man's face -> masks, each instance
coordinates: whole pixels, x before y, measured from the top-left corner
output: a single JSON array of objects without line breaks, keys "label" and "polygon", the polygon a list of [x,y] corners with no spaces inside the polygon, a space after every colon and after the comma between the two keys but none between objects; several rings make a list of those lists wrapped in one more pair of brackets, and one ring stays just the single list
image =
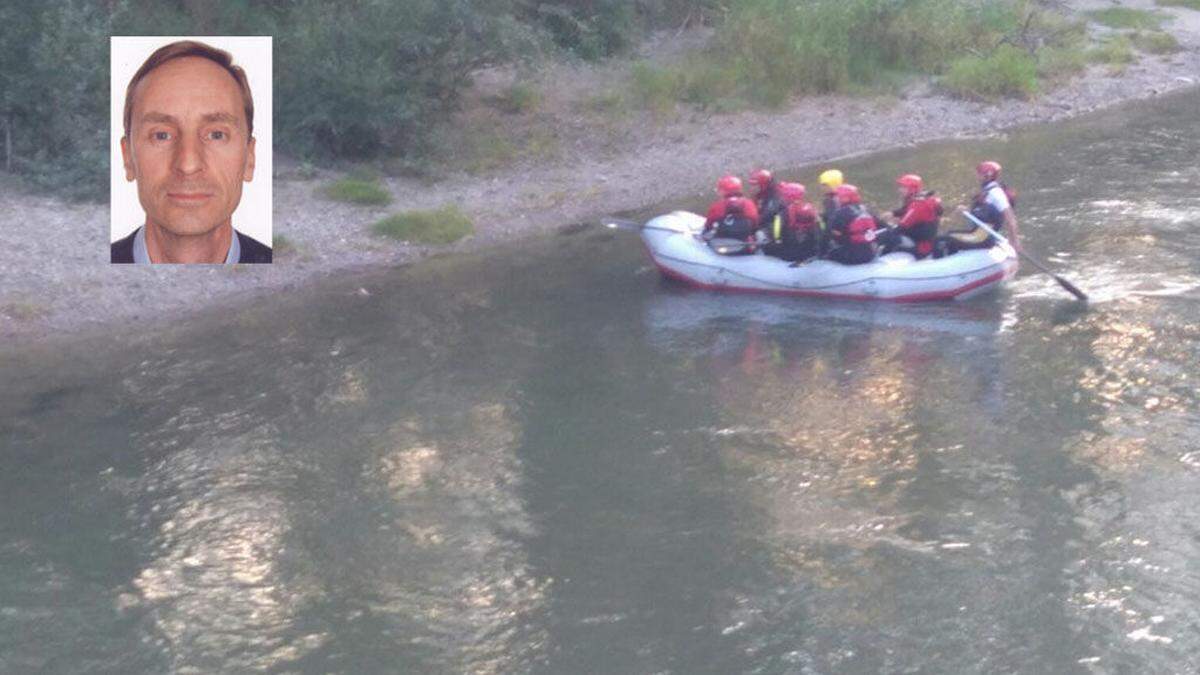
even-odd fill
[{"label": "man's face", "polygon": [[239,87],[233,77],[218,64],[200,57],[183,57],[168,62],[152,70],[134,90],[129,136],[121,141],[127,180],[137,180],[139,199],[149,220],[178,236],[205,234],[229,222],[240,200],[243,182],[252,180],[254,165],[254,143],[249,134]]}]

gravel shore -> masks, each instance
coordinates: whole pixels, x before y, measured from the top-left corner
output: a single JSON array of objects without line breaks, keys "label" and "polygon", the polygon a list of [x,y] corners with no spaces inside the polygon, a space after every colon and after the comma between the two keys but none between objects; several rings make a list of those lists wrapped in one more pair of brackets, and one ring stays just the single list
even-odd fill
[{"label": "gravel shore", "polygon": [[[1200,12],[1179,9],[1179,19],[1167,27],[1186,49],[1166,57],[1145,56],[1117,77],[1098,66],[1060,88],[1028,102],[1014,100],[985,104],[950,99],[928,88],[884,104],[867,99],[832,96],[801,99],[787,110],[690,117],[630,133],[614,147],[612,135],[576,135],[560,159],[504,169],[487,176],[450,175],[433,184],[403,177],[384,179],[395,200],[388,208],[364,208],[324,200],[316,195],[332,173],[303,178],[278,159],[274,191],[274,233],[290,245],[277,251],[274,264],[236,267],[111,266],[108,261],[108,204],[72,204],[15,190],[13,184],[0,183],[0,246],[9,253],[0,262],[0,335],[11,345],[135,322],[148,324],[175,321],[203,308],[243,302],[353,270],[410,263],[438,250],[470,251],[520,236],[531,236],[614,212],[644,208],[671,196],[646,187],[667,184],[676,195],[703,191],[715,176],[727,170],[747,172],[755,165],[793,168],[837,158],[937,139],[991,133],[1011,127],[1068,118],[1127,101],[1150,98],[1196,85],[1200,75]],[[476,222],[476,234],[449,247],[423,247],[385,240],[369,233],[370,223],[399,210],[437,207],[455,203]],[[712,147],[738,147],[744,152],[738,167],[713,154]]]}]

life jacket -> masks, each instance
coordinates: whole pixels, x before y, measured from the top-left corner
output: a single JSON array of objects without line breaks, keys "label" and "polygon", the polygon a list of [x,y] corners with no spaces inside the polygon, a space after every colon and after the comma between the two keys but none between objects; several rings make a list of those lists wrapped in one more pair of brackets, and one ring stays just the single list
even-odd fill
[{"label": "life jacket", "polygon": [[835,243],[840,246],[854,246],[873,245],[877,223],[873,216],[863,204],[843,205],[834,213],[830,227],[830,233]]},{"label": "life jacket", "polygon": [[813,231],[819,229],[819,225],[815,209],[812,204],[805,202],[798,202],[788,205],[786,210],[788,217],[788,221],[792,229],[798,233],[803,233]]},{"label": "life jacket", "polygon": [[777,214],[772,219],[767,233],[772,241],[793,244],[799,243],[802,238],[808,236],[819,229],[815,212],[811,204],[800,202],[787,205]]},{"label": "life jacket", "polygon": [[747,214],[747,205],[753,206],[753,203],[741,195],[728,197],[724,201],[723,215],[714,222],[717,236],[749,241],[753,241],[754,234],[758,224],[754,218]]},{"label": "life jacket", "polygon": [[876,235],[876,223],[875,218],[865,211],[853,219],[846,227],[846,234],[848,243],[853,244],[869,244],[875,241]]},{"label": "life jacket", "polygon": [[760,224],[764,227],[773,222],[774,217],[784,211],[784,205],[778,194],[778,184],[773,181],[757,195],[755,199],[759,214]]},{"label": "life jacket", "polygon": [[745,213],[745,206],[746,198],[741,196],[733,196],[726,199],[725,204],[725,212],[718,224],[728,228],[744,227],[753,228],[756,224],[751,222],[749,217]]},{"label": "life jacket", "polygon": [[944,211],[940,198],[931,190],[913,195],[900,210],[899,232],[912,241],[918,258],[928,255],[932,250],[932,244],[938,233],[940,221]]},{"label": "life jacket", "polygon": [[[911,201],[909,206],[916,205],[923,206],[928,213],[932,215],[932,221],[935,222],[944,215],[944,211],[941,199],[934,191],[927,191],[916,195]],[[924,220],[920,222],[929,222]]]},{"label": "life jacket", "polygon": [[971,210],[972,215],[990,225],[997,227],[1003,224],[1003,215],[993,206],[987,202],[987,196],[993,187],[998,186],[1003,190],[1009,202],[1011,208],[1016,208],[1016,193],[1003,183],[998,181],[990,181],[983,184],[980,191],[974,197]]},{"label": "life jacket", "polygon": [[785,228],[783,222],[785,216],[781,213],[776,213],[772,220],[770,230],[768,234],[772,242],[782,242],[786,233],[791,230],[790,226]]}]

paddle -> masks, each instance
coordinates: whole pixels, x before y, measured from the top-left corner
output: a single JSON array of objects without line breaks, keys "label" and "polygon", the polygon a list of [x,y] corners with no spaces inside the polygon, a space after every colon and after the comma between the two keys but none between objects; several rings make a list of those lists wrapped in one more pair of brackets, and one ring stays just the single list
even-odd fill
[{"label": "paddle", "polygon": [[743,253],[749,249],[751,253],[758,244],[729,238],[713,238],[706,241],[711,250],[720,255],[735,255]]},{"label": "paddle", "polygon": [[[629,231],[651,230],[668,232],[674,234],[689,234],[679,230],[638,223],[634,221],[620,218],[608,217],[602,221],[603,225],[611,229],[619,229]],[[711,239],[706,241],[712,250],[721,255],[735,255],[743,252],[752,244],[732,239]],[[700,234],[692,233],[695,238],[704,239]]]},{"label": "paddle", "polygon": [[631,220],[612,217],[608,217],[602,220],[602,224],[606,227],[612,229],[619,229],[629,231],[651,230],[668,232],[676,234],[686,234],[676,229],[647,225]]},{"label": "paddle", "polygon": [[[1013,246],[1018,253],[1038,269],[1054,278],[1056,282],[1082,302],[1088,302],[1088,296],[1073,284],[1049,269],[1031,256]],[[1007,239],[970,213],[964,211],[963,215],[986,232],[1000,241],[1010,245]]]}]

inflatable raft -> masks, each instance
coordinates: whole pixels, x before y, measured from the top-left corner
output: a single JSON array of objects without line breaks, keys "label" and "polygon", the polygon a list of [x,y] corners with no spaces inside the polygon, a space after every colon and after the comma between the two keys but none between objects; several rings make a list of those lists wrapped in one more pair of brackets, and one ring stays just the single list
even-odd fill
[{"label": "inflatable raft", "polygon": [[694,213],[678,211],[652,219],[642,227],[641,236],[650,256],[663,275],[695,287],[712,290],[845,299],[908,302],[967,299],[993,290],[1017,273],[1017,253],[1006,242],[989,249],[963,251],[944,258],[917,261],[908,253],[890,253],[869,264],[845,265],[825,260],[812,260],[793,267],[791,263],[762,254],[730,256],[717,253],[699,236],[705,219]]}]

